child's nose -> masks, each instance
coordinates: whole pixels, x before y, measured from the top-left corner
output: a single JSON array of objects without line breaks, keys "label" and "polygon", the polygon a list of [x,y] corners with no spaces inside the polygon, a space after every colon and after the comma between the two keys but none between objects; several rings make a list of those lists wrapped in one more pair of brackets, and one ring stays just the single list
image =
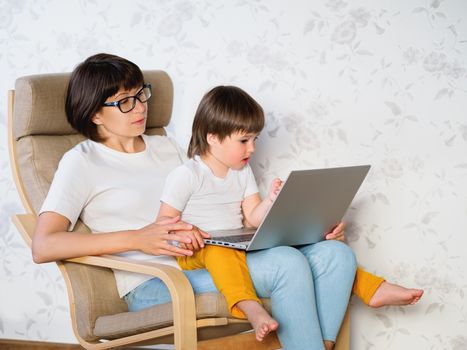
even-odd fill
[{"label": "child's nose", "polygon": [[249,142],[248,145],[249,145],[248,150],[249,152],[254,153],[255,151],[255,142],[253,141],[251,142]]}]

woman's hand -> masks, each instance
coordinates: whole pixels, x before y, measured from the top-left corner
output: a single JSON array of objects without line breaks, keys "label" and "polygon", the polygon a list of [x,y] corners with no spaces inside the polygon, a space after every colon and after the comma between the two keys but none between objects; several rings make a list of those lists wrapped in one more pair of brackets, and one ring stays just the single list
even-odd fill
[{"label": "woman's hand", "polygon": [[[156,255],[185,256],[189,256],[193,255],[193,251],[190,249],[186,249],[186,247],[197,245],[199,244],[194,242],[194,236],[187,233],[195,231],[194,226],[181,221],[179,216],[173,218],[161,220],[159,222],[148,225],[137,231],[139,233],[135,237],[135,248],[147,254]],[[170,242],[177,242],[179,246],[178,245]]]},{"label": "woman's hand", "polygon": [[328,240],[333,240],[344,241],[345,239],[345,235],[344,231],[345,227],[345,223],[344,222],[340,222],[339,224],[334,227],[332,231],[326,234],[325,239]]},{"label": "woman's hand", "polygon": [[[205,247],[204,239],[206,238],[210,238],[209,234],[201,230],[197,227],[193,225],[189,225],[193,227],[189,230],[185,230],[179,231],[176,233],[181,236],[187,237],[189,238],[191,242],[189,243],[180,243],[180,247],[191,250],[192,251],[197,251]],[[178,221],[181,222],[183,221]]]}]

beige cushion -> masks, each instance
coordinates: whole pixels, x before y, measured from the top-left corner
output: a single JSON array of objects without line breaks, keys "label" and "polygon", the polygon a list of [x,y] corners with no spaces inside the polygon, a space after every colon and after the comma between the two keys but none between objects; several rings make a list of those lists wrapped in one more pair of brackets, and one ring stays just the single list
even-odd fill
[{"label": "beige cushion", "polygon": [[[94,335],[98,336],[104,339],[112,339],[133,334],[144,331],[148,331],[159,328],[170,326],[173,320],[172,307],[172,303],[158,305],[136,312],[128,312],[116,315],[104,316],[99,317],[96,321],[94,331]],[[225,299],[220,293],[202,293],[204,294],[195,295],[197,319],[216,317],[230,317]],[[270,299],[263,299],[264,306],[270,311]],[[250,328],[247,324],[246,329]]]},{"label": "beige cushion", "polygon": [[17,141],[17,159],[21,174],[22,180],[27,191],[30,202],[37,214],[48,192],[50,185],[59,162],[65,152],[85,138],[79,134],[72,135],[62,135],[48,136],[44,135],[24,136]]},{"label": "beige cushion", "polygon": [[94,330],[96,319],[102,315],[117,315],[123,313],[128,313],[128,308],[126,302],[119,298],[116,286],[114,275],[111,269],[85,265],[68,262],[64,263],[71,284],[75,300],[75,311],[76,323],[78,332],[82,338],[88,341],[94,341],[100,339],[94,335]]}]

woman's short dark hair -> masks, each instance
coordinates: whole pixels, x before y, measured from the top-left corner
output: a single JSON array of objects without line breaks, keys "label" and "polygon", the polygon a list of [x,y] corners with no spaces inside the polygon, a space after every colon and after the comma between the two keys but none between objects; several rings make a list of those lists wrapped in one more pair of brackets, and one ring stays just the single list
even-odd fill
[{"label": "woman's short dark hair", "polygon": [[118,56],[104,53],[99,53],[88,58],[74,69],[71,75],[66,94],[65,109],[68,121],[74,129],[91,140],[97,141],[101,141],[97,131],[97,126],[93,123],[92,119],[95,114],[100,111],[104,102],[111,96],[115,94],[122,88],[128,90],[141,86],[144,81],[143,75],[139,67],[135,64],[125,59]]},{"label": "woman's short dark hair", "polygon": [[195,115],[192,128],[192,134],[188,150],[188,157],[192,158],[196,155],[205,155],[209,149],[209,145],[207,141],[207,135],[211,133],[217,136],[220,142],[235,132],[258,133],[264,128],[264,113],[262,107],[249,95],[243,90],[234,86],[219,86],[214,88],[205,94],[200,102]]}]

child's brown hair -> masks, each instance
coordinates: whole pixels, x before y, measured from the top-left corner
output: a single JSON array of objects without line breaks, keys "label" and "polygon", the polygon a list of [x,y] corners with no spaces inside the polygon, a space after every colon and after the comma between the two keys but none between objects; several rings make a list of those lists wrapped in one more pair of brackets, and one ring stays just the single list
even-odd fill
[{"label": "child's brown hair", "polygon": [[192,158],[196,155],[203,155],[207,153],[209,149],[209,145],[207,141],[207,135],[210,133],[216,135],[220,141],[221,141],[235,132],[258,133],[263,129],[265,121],[262,107],[249,95],[243,90],[234,86],[217,86],[205,94],[200,102],[195,115],[192,128],[192,134],[188,150],[188,157]]}]

